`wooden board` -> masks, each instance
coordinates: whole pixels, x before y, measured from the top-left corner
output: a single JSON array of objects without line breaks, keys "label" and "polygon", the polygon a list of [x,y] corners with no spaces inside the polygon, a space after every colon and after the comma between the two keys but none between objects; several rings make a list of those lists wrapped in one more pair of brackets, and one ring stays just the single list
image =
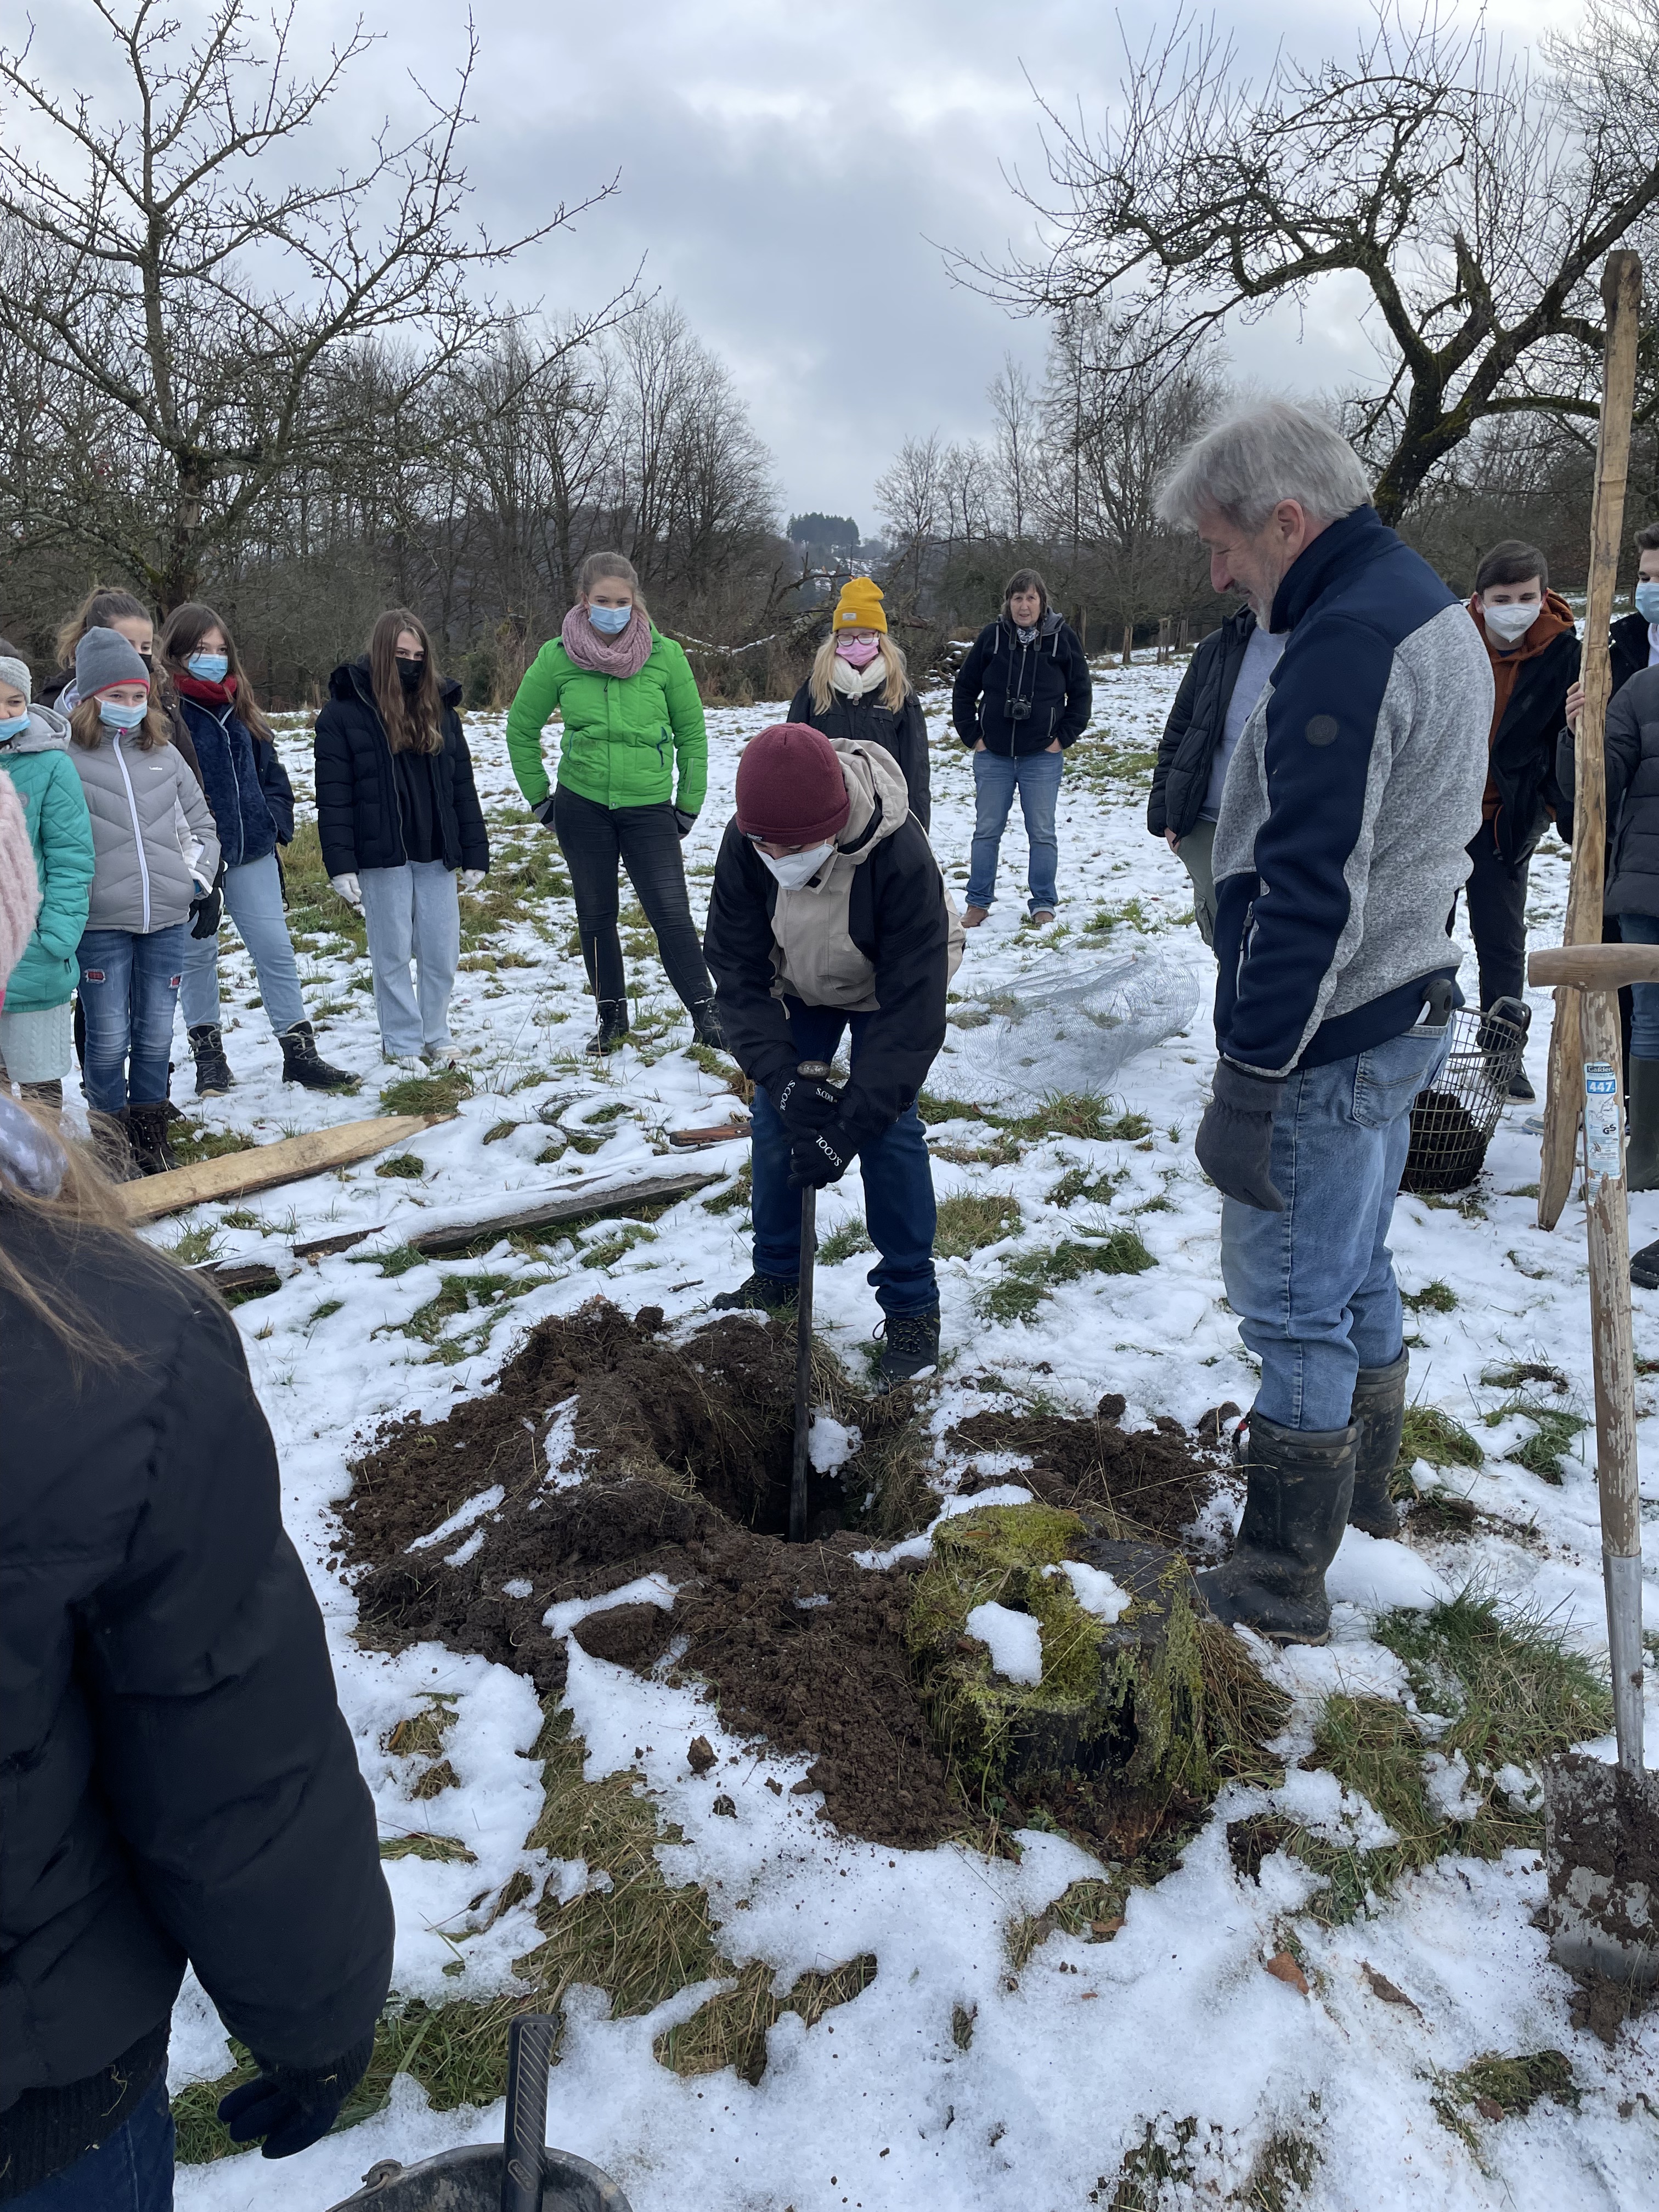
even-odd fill
[{"label": "wooden board", "polygon": [[[583,1184],[568,1185],[529,1198],[521,1194],[511,1203],[444,1215],[428,1227],[413,1229],[403,1243],[428,1257],[453,1254],[478,1242],[521,1230],[628,1212],[631,1207],[670,1202],[725,1179],[722,1170],[689,1169],[620,1181],[613,1177]],[[377,1224],[295,1243],[294,1257],[307,1261],[348,1250],[383,1232],[390,1224]]]},{"label": "wooden board", "polygon": [[135,1181],[121,1187],[129,1218],[135,1223],[147,1222],[203,1202],[233,1198],[348,1165],[417,1135],[441,1117],[397,1115],[355,1121]]}]

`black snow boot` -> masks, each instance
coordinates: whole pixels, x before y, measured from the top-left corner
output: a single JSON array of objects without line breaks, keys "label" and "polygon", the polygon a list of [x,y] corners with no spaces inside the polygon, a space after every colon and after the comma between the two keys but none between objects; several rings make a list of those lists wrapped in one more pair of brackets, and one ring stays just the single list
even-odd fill
[{"label": "black snow boot", "polygon": [[714,1308],[724,1310],[750,1310],[776,1313],[794,1308],[799,1286],[795,1279],[777,1278],[754,1273],[735,1290],[717,1295],[710,1301]]},{"label": "black snow boot", "polygon": [[711,998],[693,1004],[689,1010],[693,1021],[695,1042],[721,1051],[726,1050],[726,1038],[714,1000]]},{"label": "black snow boot", "polygon": [[629,1034],[629,1022],[627,1001],[623,999],[598,1001],[599,1029],[585,1047],[586,1053],[596,1056],[607,1054],[623,1041]]},{"label": "black snow boot", "polygon": [[137,1179],[143,1171],[134,1155],[129,1109],[110,1115],[94,1109],[89,1117],[97,1163],[112,1181],[123,1183]]},{"label": "black snow boot", "polygon": [[882,1328],[883,1345],[880,1363],[880,1384],[887,1389],[932,1371],[938,1366],[941,1322],[938,1306],[929,1310],[909,1315],[885,1316]]},{"label": "black snow boot", "polygon": [[1198,1585],[1215,1618],[1226,1625],[1247,1626],[1272,1641],[1322,1644],[1328,1637],[1330,1608],[1322,1578],[1340,1543],[1352,1498],[1358,1432],[1352,1425],[1332,1432],[1290,1431],[1253,1411],[1249,1425],[1247,1502],[1231,1558],[1224,1565],[1197,1576]]},{"label": "black snow boot", "polygon": [[49,1080],[20,1085],[21,1096],[24,1100],[39,1107],[61,1112],[63,1105],[63,1085],[60,1078]]},{"label": "black snow boot", "polygon": [[358,1079],[355,1074],[324,1061],[318,1053],[312,1023],[301,1020],[277,1037],[283,1058],[283,1079],[312,1089],[331,1091],[355,1085]]},{"label": "black snow boot", "polygon": [[1634,1286],[1652,1290],[1659,1288],[1659,1240],[1640,1249],[1633,1256],[1631,1264],[1631,1280]]},{"label": "black snow boot", "polygon": [[1376,1538],[1397,1534],[1400,1515],[1389,1486],[1399,1455],[1402,1437],[1409,1356],[1404,1350],[1389,1367],[1360,1370],[1357,1376],[1350,1419],[1358,1432],[1353,1491],[1347,1516],[1348,1523]]},{"label": "black snow boot", "polygon": [[130,1104],[127,1114],[127,1126],[131,1151],[140,1175],[147,1176],[172,1171],[178,1164],[168,1141],[166,1102]]},{"label": "black snow boot", "polygon": [[1630,1191],[1644,1191],[1659,1188],[1659,1061],[1632,1057],[1629,1064],[1628,1126],[1626,1148],[1626,1183]]},{"label": "black snow boot", "polygon": [[187,1039],[196,1063],[195,1093],[199,1097],[225,1095],[235,1082],[224,1050],[221,1029],[217,1024],[203,1024],[187,1030]]}]

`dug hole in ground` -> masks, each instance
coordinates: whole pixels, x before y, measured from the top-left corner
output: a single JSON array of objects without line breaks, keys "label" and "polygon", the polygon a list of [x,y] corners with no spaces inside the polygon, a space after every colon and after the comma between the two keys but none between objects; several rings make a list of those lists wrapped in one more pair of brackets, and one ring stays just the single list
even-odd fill
[{"label": "dug hole in ground", "polygon": [[[1348,1534],[1332,1571],[1333,1641],[1284,1655],[1205,1627],[1158,1578],[1158,1547],[1218,1557],[1241,1504],[1220,1439],[1255,1384],[1218,1281],[1218,1203],[1190,1152],[1212,1065],[1207,965],[1179,863],[1144,830],[1145,783],[1180,668],[1100,669],[1094,726],[1067,760],[1059,923],[1040,934],[1022,925],[1023,835],[1010,824],[998,902],[955,981],[951,1042],[924,1104],[941,1205],[942,1369],[936,1380],[877,1399],[856,1170],[821,1199],[812,1543],[783,1546],[792,1351],[787,1330],[708,1307],[749,1269],[745,1143],[690,1154],[716,1178],[684,1200],[422,1258],[408,1242],[425,1223],[591,1178],[662,1173],[672,1132],[724,1123],[737,1107],[730,1062],[692,1048],[637,909],[624,911],[634,1037],[604,1064],[580,1054],[592,1019],[556,844],[523,816],[495,716],[468,721],[495,857],[482,894],[463,896],[465,957],[452,1018],[464,1072],[411,1080],[379,1064],[361,924],[328,893],[308,823],[287,860],[292,928],[325,1055],[366,1075],[354,1103],[284,1089],[249,962],[226,929],[224,1030],[238,1087],[196,1106],[179,1036],[187,1158],[372,1112],[454,1109],[399,1153],[153,1225],[182,1258],[268,1262],[280,1284],[236,1313],[283,1463],[285,1517],[325,1608],[341,1697],[377,1807],[398,1924],[393,1994],[371,2073],[340,2130],[295,2161],[234,2154],[211,2114],[239,2060],[193,1982],[176,2012],[171,2062],[185,2212],[331,2206],[375,2163],[501,2136],[505,2021],[520,2008],[562,2013],[549,2138],[605,2167],[640,2212],[1116,2208],[1650,2205],[1659,2175],[1659,2016],[1572,1982],[1547,1959],[1537,1767],[1562,1744],[1609,1746],[1582,1208],[1546,1236],[1533,1224],[1539,1139],[1509,1111],[1472,1191],[1400,1202],[1394,1238],[1413,1355],[1401,1540]],[[1197,1015],[1092,1097],[1002,1100],[962,1088],[987,1006],[1121,951],[1191,968]],[[685,848],[700,921],[742,740],[781,708],[712,711],[709,800]],[[973,810],[971,771],[933,696],[934,844],[960,900]],[[1655,1294],[1635,1293],[1644,1499],[1653,1500]],[[1566,860],[1553,839],[1533,866],[1532,927],[1559,941]],[[293,717],[281,745],[308,812],[309,727]],[[1538,995],[1529,1067],[1541,1091],[1549,1003]],[[1659,1199],[1635,1198],[1632,1242],[1659,1235]],[[363,1232],[348,1249],[296,1261],[294,1244]],[[1054,1745],[1084,1748],[1067,1781],[1040,1771]]]}]

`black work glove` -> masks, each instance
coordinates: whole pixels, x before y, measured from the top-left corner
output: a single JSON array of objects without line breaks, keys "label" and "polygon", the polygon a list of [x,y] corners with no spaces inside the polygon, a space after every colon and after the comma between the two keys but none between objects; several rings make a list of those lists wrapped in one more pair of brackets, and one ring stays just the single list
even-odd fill
[{"label": "black work glove", "polygon": [[839,1180],[855,1155],[856,1141],[839,1116],[823,1127],[796,1135],[791,1147],[788,1185],[794,1188],[821,1188]]},{"label": "black work glove", "polygon": [[204,939],[216,936],[220,927],[222,912],[222,893],[216,882],[212,889],[191,902],[189,912],[191,923],[191,934],[193,939]]},{"label": "black work glove", "polygon": [[696,814],[678,807],[673,807],[672,811],[678,834],[682,840],[689,835],[697,818]]},{"label": "black work glove", "polygon": [[1195,1137],[1194,1152],[1200,1164],[1223,1195],[1263,1211],[1282,1212],[1285,1201],[1271,1180],[1271,1150],[1273,1117],[1284,1087],[1283,1079],[1251,1073],[1223,1058],[1217,1062],[1212,1097]]},{"label": "black work glove", "polygon": [[532,805],[530,811],[542,826],[552,829],[555,802],[555,793],[550,789],[544,799]]},{"label": "black work glove", "polygon": [[334,2063],[313,2069],[287,2068],[261,2060],[259,2076],[230,2091],[219,2103],[218,2116],[234,2142],[246,2144],[264,2136],[263,2155],[270,2160],[294,2155],[319,2140],[333,2124],[345,2100],[366,2073],[374,2047],[369,2037]]},{"label": "black work glove", "polygon": [[840,1091],[822,1081],[790,1072],[781,1078],[771,1090],[773,1103],[793,1139],[826,1128],[835,1117],[840,1106]]}]

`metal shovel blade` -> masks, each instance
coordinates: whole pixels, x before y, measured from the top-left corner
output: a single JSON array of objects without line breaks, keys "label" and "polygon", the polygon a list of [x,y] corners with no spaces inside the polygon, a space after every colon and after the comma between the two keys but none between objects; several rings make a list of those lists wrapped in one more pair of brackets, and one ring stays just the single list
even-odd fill
[{"label": "metal shovel blade", "polygon": [[1633,1773],[1588,1755],[1569,1753],[1544,1762],[1545,1844],[1551,1956],[1569,1972],[1594,1973],[1643,1990],[1659,1984],[1659,1772]]}]

